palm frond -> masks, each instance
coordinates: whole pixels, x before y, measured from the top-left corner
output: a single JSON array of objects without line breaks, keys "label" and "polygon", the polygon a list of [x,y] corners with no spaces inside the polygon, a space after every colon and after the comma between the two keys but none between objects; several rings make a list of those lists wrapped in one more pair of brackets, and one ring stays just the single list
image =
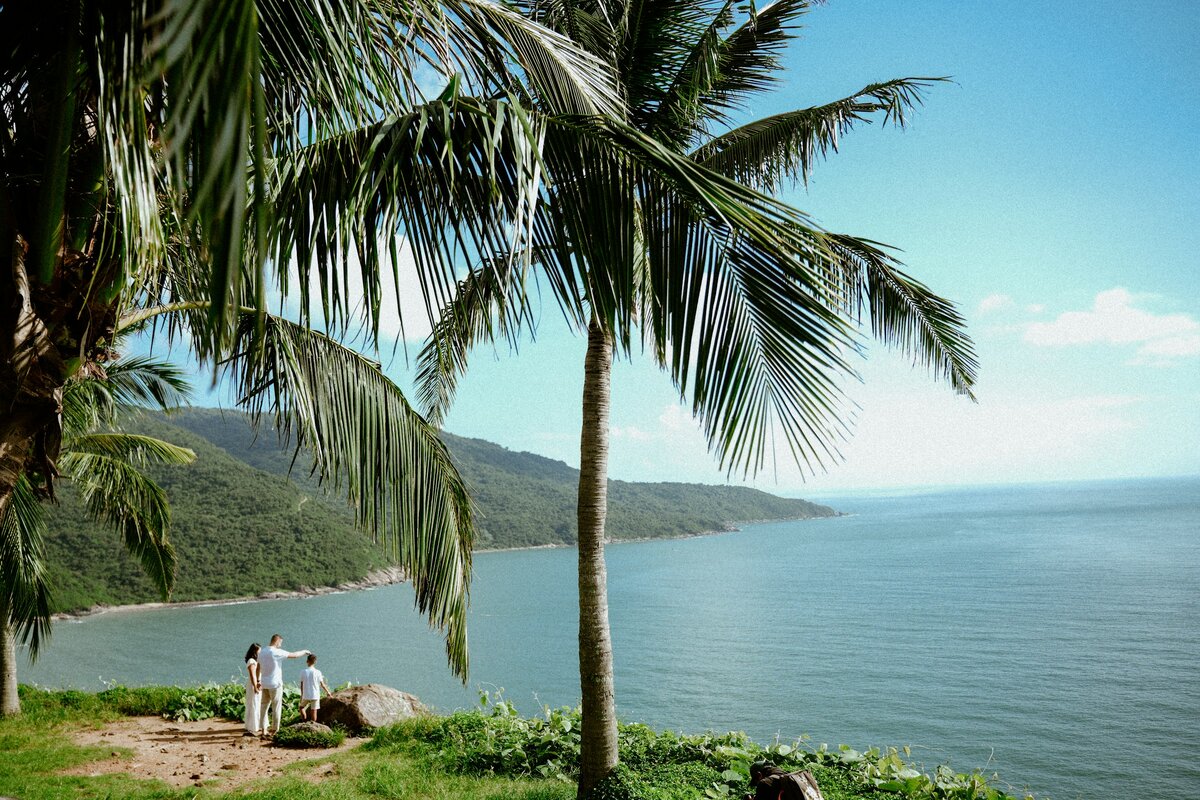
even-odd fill
[{"label": "palm frond", "polygon": [[838,445],[847,435],[845,399],[837,380],[855,373],[843,355],[855,345],[855,334],[827,303],[829,263],[822,232],[807,228],[774,242],[706,222],[672,193],[653,191],[643,197],[649,276],[642,323],[653,338],[654,350],[703,427],[710,447],[730,472],[755,473],[763,469],[777,444],[785,444],[798,464],[812,471],[838,458]]},{"label": "palm frond", "polygon": [[435,49],[442,49],[442,11],[432,3],[386,4],[366,1],[320,0],[298,3],[287,0],[258,0],[262,74],[268,119],[269,150],[275,154],[364,125],[377,118],[383,109],[406,107],[412,100],[414,77],[423,54],[423,31],[435,31]]},{"label": "palm frond", "polygon": [[661,104],[669,101],[674,81],[693,55],[693,43],[707,36],[712,20],[712,0],[630,0],[614,34],[617,40],[617,64],[626,92],[631,124],[643,131],[651,130],[650,123]]},{"label": "palm frond", "polygon": [[871,330],[876,339],[900,349],[914,361],[948,382],[956,392],[974,399],[973,391],[979,364],[964,319],[951,302],[932,293],[929,289],[899,270],[900,264],[877,244],[848,236],[830,234],[829,242],[846,284],[842,312],[859,317],[865,303],[869,314]]},{"label": "palm frond", "polygon": [[[417,66],[445,51],[449,68],[489,91],[532,92],[547,108],[574,113],[619,113],[618,90],[606,66],[561,36],[489,0],[416,1],[397,4],[367,0],[318,0],[300,5],[274,0],[165,0],[150,20],[133,13],[114,22],[101,13],[101,24],[109,26],[96,70],[103,80],[101,127],[113,173],[114,195],[123,214],[133,221],[124,248],[135,254],[132,275],[160,273],[176,236],[205,263],[207,318],[193,335],[208,337],[207,353],[219,352],[230,339],[235,314],[240,307],[263,307],[266,254],[292,245],[273,243],[272,234],[287,228],[266,198],[268,153],[283,159],[305,145],[332,140],[391,114],[406,113],[418,91]],[[157,129],[167,146],[160,159],[149,131]],[[471,144],[486,160],[491,142],[484,138]],[[537,135],[519,125],[505,136]],[[525,171],[516,177],[536,185],[538,176]],[[369,181],[379,176],[354,174],[347,179]],[[197,298],[151,296],[155,302]]]},{"label": "palm frond", "polygon": [[872,114],[883,114],[883,124],[892,123],[903,128],[909,113],[923,102],[924,91],[934,83],[947,78],[918,77],[897,79],[868,86],[851,96],[826,105],[784,113],[754,121],[713,139],[694,151],[693,158],[708,168],[767,193],[777,192],[784,180],[806,181],[817,160],[838,149],[839,139],[857,123],[870,123]]},{"label": "palm frond", "polygon": [[174,364],[148,356],[136,355],[125,355],[105,365],[105,375],[102,381],[110,391],[116,403],[123,405],[150,406],[166,411],[187,405],[191,387],[184,370]]},{"label": "palm frond", "polygon": [[163,95],[146,84],[151,45],[147,33],[151,28],[145,3],[133,3],[122,9],[112,5],[105,13],[96,12],[93,29],[84,49],[94,54],[88,65],[96,90],[96,128],[106,170],[106,198],[115,210],[112,234],[102,237],[102,257],[117,259],[127,279],[152,274],[164,264],[171,236],[166,223],[178,221],[182,202],[162,173],[160,152],[148,134],[161,121],[155,117],[163,112]]},{"label": "palm frond", "polygon": [[[502,252],[520,252],[529,240],[529,228],[541,181],[541,167],[538,154],[542,124],[505,100],[483,102],[469,98],[449,97],[426,103],[375,125],[323,141],[280,159],[271,181],[277,222],[272,232],[276,264],[296,263],[300,275],[297,287],[290,286],[285,271],[280,274],[282,295],[299,294],[302,324],[309,324],[310,286],[317,284],[323,324],[331,331],[345,331],[350,323],[352,303],[362,302],[372,334],[377,330],[381,271],[399,269],[396,236],[403,236],[413,252],[429,319],[453,297],[457,264]],[[358,271],[357,281],[350,280],[351,269]]]},{"label": "palm frond", "polygon": [[207,254],[210,308],[208,330],[215,332],[220,342],[232,336],[232,316],[246,293],[255,296],[263,290],[263,257],[256,249],[247,263],[243,261],[243,240],[248,236],[261,243],[267,205],[263,195],[267,123],[259,32],[260,17],[256,0],[166,0],[153,21],[159,31],[149,50],[150,59],[164,74],[164,106],[171,111],[162,117],[168,174],[177,197],[184,198],[191,244]]},{"label": "palm frond", "polygon": [[244,318],[240,330],[244,347],[227,366],[239,389],[242,405],[258,419],[270,416],[281,436],[312,456],[314,472],[325,482],[346,493],[360,528],[385,545],[406,571],[414,587],[417,607],[428,616],[431,625],[445,632],[448,659],[452,669],[465,680],[468,670],[466,618],[474,531],[472,510],[467,490],[436,430],[415,413],[399,390],[374,363],[325,336],[270,315],[256,343],[253,318]]},{"label": "palm frond", "polygon": [[20,638],[28,645],[31,658],[36,658],[51,630],[51,590],[44,558],[44,540],[47,530],[42,505],[26,477],[22,476],[17,482],[9,503],[0,516],[0,610],[7,610],[7,619],[0,618],[0,624],[11,624]]},{"label": "palm frond", "polygon": [[[179,466],[185,466],[194,462],[196,457],[194,451],[147,435],[126,433],[87,433],[71,437],[69,444],[71,452],[98,455],[121,460],[135,466],[142,466],[152,463]],[[85,481],[87,476],[63,472],[77,482]]]},{"label": "palm frond", "polygon": [[838,375],[854,375],[842,353],[857,346],[854,332],[834,311],[842,287],[825,234],[801,213],[707,169],[652,138],[614,121],[557,119],[548,124],[543,158],[553,191],[544,217],[567,241],[557,246],[550,238],[540,260],[547,272],[558,276],[554,291],[584,291],[585,301],[623,349],[629,350],[635,320],[701,421],[711,446],[728,469],[754,472],[764,467],[775,434],[785,441],[799,462],[813,468],[836,456],[837,442],[845,435]]},{"label": "palm frond", "polygon": [[[515,63],[520,67],[521,77],[548,114],[598,114],[620,116],[623,112],[619,87],[607,64],[562,34],[539,25],[534,20],[503,4],[484,0],[443,0],[442,4],[458,24],[452,27],[461,50],[468,56],[497,54],[482,61],[475,56],[478,66],[506,72],[505,63]],[[509,90],[519,82],[502,73],[492,89]]]},{"label": "palm frond", "polygon": [[512,268],[515,264],[514,259],[496,259],[494,263],[473,271],[459,283],[454,300],[443,309],[439,319],[418,356],[416,382],[417,398],[429,423],[440,427],[454,398],[459,377],[466,372],[468,351],[477,343],[503,337],[515,348],[517,332],[523,327],[532,328],[523,276]]},{"label": "palm frond", "polygon": [[681,149],[689,145],[700,132],[698,122],[707,119],[712,113],[712,107],[704,103],[715,84],[722,80],[720,53],[724,42],[720,35],[734,20],[734,0],[726,0],[725,4],[714,14],[706,29],[693,39],[692,51],[680,66],[671,83],[653,109],[644,115],[644,123],[641,128],[662,141],[678,143]]},{"label": "palm frond", "polygon": [[109,526],[120,535],[128,552],[139,561],[143,569],[155,584],[164,600],[168,598],[174,583],[177,561],[173,545],[168,540],[170,512],[165,491],[120,455],[110,455],[97,452],[72,451],[63,454],[59,462],[60,470],[73,480],[89,513],[97,522]]},{"label": "palm frond", "polygon": [[780,57],[798,28],[797,20],[815,4],[814,0],[777,0],[759,7],[752,3],[744,20],[723,39],[716,52],[715,80],[702,83],[694,106],[702,112],[695,122],[711,121],[726,125],[729,121],[731,112],[744,106],[751,96],[761,93],[777,85],[781,72]]},{"label": "palm frond", "polygon": [[68,434],[84,433],[105,425],[112,425],[123,408],[149,406],[168,411],[187,403],[190,387],[182,371],[174,365],[146,356],[133,355],[119,358],[86,376],[69,380],[63,392],[63,425]]}]

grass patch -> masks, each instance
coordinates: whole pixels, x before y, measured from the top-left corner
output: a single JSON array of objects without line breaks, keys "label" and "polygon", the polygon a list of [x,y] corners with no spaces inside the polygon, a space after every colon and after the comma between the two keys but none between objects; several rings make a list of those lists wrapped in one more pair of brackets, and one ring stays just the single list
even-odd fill
[{"label": "grass patch", "polygon": [[307,730],[290,727],[280,728],[273,738],[274,743],[279,746],[293,748],[334,748],[340,746],[346,738],[346,731],[339,729],[332,729],[328,731]]}]

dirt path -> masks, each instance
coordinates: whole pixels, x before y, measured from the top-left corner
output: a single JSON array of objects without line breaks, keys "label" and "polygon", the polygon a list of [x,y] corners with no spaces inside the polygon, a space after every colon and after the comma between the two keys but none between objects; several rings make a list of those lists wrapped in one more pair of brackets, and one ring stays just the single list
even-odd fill
[{"label": "dirt path", "polygon": [[[157,717],[133,717],[113,723],[101,729],[79,732],[75,738],[78,744],[112,748],[112,755],[104,759],[87,763],[66,771],[70,774],[95,776],[112,773],[126,773],[134,777],[160,779],[173,786],[197,785],[219,779],[221,788],[231,788],[256,780],[280,775],[286,765],[345,751],[364,740],[348,739],[340,748],[322,749],[292,749],[273,746],[256,738],[242,736],[243,727],[240,723],[213,719],[196,722],[176,722]],[[333,770],[333,764],[318,764],[311,770],[314,778]],[[122,755],[118,748],[132,750],[133,756]]]}]

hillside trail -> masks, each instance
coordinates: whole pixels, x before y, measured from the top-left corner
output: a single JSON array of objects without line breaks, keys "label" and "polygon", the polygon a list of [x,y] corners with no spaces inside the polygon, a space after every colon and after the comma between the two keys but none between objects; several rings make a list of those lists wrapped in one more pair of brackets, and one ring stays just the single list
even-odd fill
[{"label": "hillside trail", "polygon": [[[277,747],[255,737],[244,737],[242,723],[218,719],[178,722],[158,717],[131,717],[114,722],[99,729],[80,731],[74,737],[77,744],[111,749],[108,756],[67,769],[64,774],[95,776],[122,772],[136,778],[161,780],[174,787],[206,785],[224,789],[234,788],[257,780],[281,776],[286,766],[298,762],[322,759],[326,756],[351,749],[366,739],[349,739],[339,748],[296,749]],[[313,763],[310,771],[288,771],[314,781],[337,771],[335,763]]]}]

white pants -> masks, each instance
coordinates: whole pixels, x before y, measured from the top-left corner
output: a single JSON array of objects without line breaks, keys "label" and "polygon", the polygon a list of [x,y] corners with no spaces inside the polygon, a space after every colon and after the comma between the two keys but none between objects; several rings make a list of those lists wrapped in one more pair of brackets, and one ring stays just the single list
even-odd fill
[{"label": "white pants", "polygon": [[245,713],[244,718],[246,731],[253,734],[257,734],[260,728],[260,695],[249,682],[247,682],[245,694]]},{"label": "white pants", "polygon": [[261,704],[261,733],[266,734],[271,733],[272,729],[268,724],[268,716],[272,716],[274,721],[274,733],[279,731],[282,707],[283,686],[273,687],[263,686]]}]

